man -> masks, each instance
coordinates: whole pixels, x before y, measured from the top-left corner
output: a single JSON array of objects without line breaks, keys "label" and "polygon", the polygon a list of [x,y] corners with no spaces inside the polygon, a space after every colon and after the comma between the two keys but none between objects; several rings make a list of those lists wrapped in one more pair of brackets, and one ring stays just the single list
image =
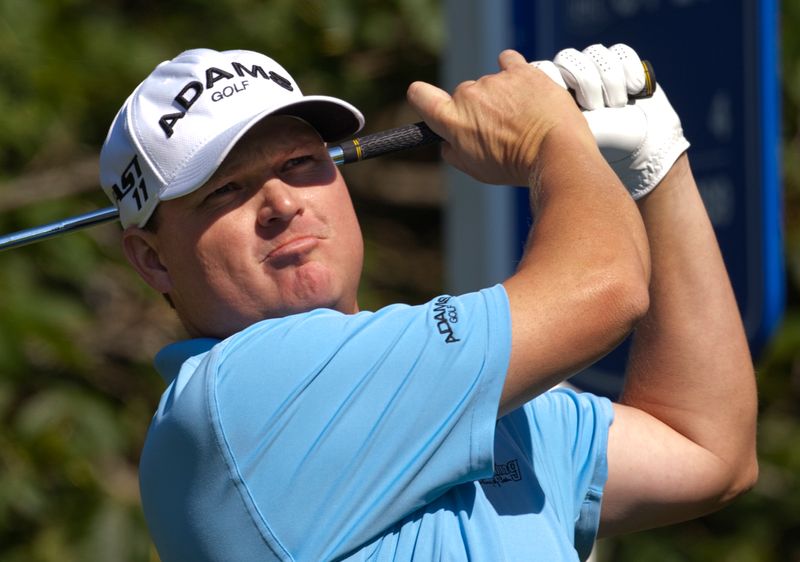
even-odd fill
[{"label": "man", "polygon": [[[587,557],[596,535],[622,533],[692,518],[719,508],[755,482],[755,385],[749,353],[727,275],[690,171],[679,121],[660,89],[652,99],[627,104],[628,95],[641,89],[645,78],[637,54],[625,46],[593,46],[583,52],[566,50],[539,71],[512,50],[499,55],[500,72],[460,85],[452,95],[422,82],[410,86],[407,100],[443,139],[443,159],[485,183],[529,185],[535,222],[518,271],[502,284],[474,294],[439,297],[422,306],[394,305],[375,312],[359,312],[356,297],[362,259],[361,235],[345,185],[323,143],[355,133],[364,123],[359,111],[339,99],[303,95],[287,72],[271,59],[248,51],[191,50],[161,65],[132,93],[113,123],[101,157],[101,183],[120,209],[125,254],[146,282],[169,299],[193,339],[168,346],[155,360],[168,385],[150,429],[140,465],[143,508],[162,560],[575,560]],[[546,390],[610,350],[636,327],[624,394],[618,405],[587,394]],[[568,84],[587,113],[583,115],[564,86]]]}]

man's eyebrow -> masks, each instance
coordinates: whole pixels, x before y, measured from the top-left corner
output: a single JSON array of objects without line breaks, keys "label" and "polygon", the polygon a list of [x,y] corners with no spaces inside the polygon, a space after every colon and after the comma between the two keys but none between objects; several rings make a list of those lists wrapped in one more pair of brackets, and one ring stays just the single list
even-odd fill
[{"label": "man's eyebrow", "polygon": [[235,174],[244,168],[249,159],[244,157],[238,157],[234,160],[229,160],[226,158],[204,184],[205,185],[209,183],[216,182],[224,178]]},{"label": "man's eyebrow", "polygon": [[217,169],[199,189],[204,189],[208,184],[218,182],[227,177],[235,175],[240,171],[247,168],[252,160],[262,158],[266,156],[273,157],[279,157],[288,155],[300,148],[306,147],[310,150],[316,150],[327,147],[323,141],[313,136],[301,133],[291,135],[276,146],[274,145],[265,150],[262,145],[256,146],[249,146],[237,153],[231,152],[223,161]]}]

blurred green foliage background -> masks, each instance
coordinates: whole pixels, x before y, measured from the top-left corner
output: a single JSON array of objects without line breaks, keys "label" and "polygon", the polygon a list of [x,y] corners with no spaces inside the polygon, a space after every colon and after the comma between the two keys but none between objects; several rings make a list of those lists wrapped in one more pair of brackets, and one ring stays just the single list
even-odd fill
[{"label": "blurred green foliage background", "polygon": [[[368,132],[416,120],[403,103],[406,86],[416,78],[437,83],[443,38],[442,8],[437,0],[105,0],[0,0],[0,232],[8,232],[109,205],[97,186],[97,155],[111,119],[128,93],[157,63],[191,47],[244,48],[270,53],[294,75],[306,93],[328,93],[353,101],[368,117]],[[108,225],[0,255],[0,561],[156,561],[139,506],[136,467],[145,432],[163,386],[149,362],[163,344],[183,336],[180,326],[160,297],[144,287],[121,257],[118,225]],[[784,323],[758,365],[761,406],[760,437],[761,480],[755,490],[721,513],[684,525],[600,543],[600,560],[773,562],[800,561],[800,301],[800,128],[800,37],[791,32],[800,24],[800,2],[782,1],[782,55],[788,307]],[[442,290],[440,223],[442,190],[434,149],[346,168],[366,238],[367,263],[361,297],[364,309],[397,301],[418,302]]]}]

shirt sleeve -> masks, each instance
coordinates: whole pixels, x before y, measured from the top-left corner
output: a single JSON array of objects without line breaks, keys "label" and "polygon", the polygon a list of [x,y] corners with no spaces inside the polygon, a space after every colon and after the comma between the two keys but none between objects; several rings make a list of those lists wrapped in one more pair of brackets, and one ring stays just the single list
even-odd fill
[{"label": "shirt sleeve", "polygon": [[395,305],[373,313],[344,315],[331,311],[320,311],[259,323],[223,343],[216,352],[208,400],[222,454],[226,456],[232,477],[247,490],[246,500],[288,552],[302,559],[330,559],[350,551],[457,484],[491,475],[496,414],[510,355],[510,317],[506,293],[500,285],[491,289],[458,297],[441,296],[422,306]]},{"label": "shirt sleeve", "polygon": [[560,503],[566,521],[574,523],[574,528],[568,528],[567,532],[574,532],[574,544],[581,560],[585,560],[591,552],[599,524],[602,496],[608,472],[606,458],[609,428],[613,420],[613,407],[608,399],[587,393],[577,393],[569,389],[558,388],[539,396],[524,407],[531,427],[533,445],[534,465],[541,465],[536,471],[551,497]]}]

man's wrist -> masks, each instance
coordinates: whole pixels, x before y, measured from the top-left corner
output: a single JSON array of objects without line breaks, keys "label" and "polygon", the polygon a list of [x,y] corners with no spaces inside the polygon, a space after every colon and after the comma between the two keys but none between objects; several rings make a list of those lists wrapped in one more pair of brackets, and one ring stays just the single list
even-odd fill
[{"label": "man's wrist", "polygon": [[541,143],[529,176],[529,187],[539,190],[544,189],[560,176],[567,180],[582,169],[597,166],[604,168],[608,167],[597,146],[588,128],[584,125],[583,130],[566,125],[555,126],[546,134]]},{"label": "man's wrist", "polygon": [[656,201],[671,196],[672,192],[683,189],[694,189],[695,185],[687,153],[685,152],[678,157],[658,184],[652,190],[642,197],[636,200],[639,207],[642,210],[656,203]]}]

